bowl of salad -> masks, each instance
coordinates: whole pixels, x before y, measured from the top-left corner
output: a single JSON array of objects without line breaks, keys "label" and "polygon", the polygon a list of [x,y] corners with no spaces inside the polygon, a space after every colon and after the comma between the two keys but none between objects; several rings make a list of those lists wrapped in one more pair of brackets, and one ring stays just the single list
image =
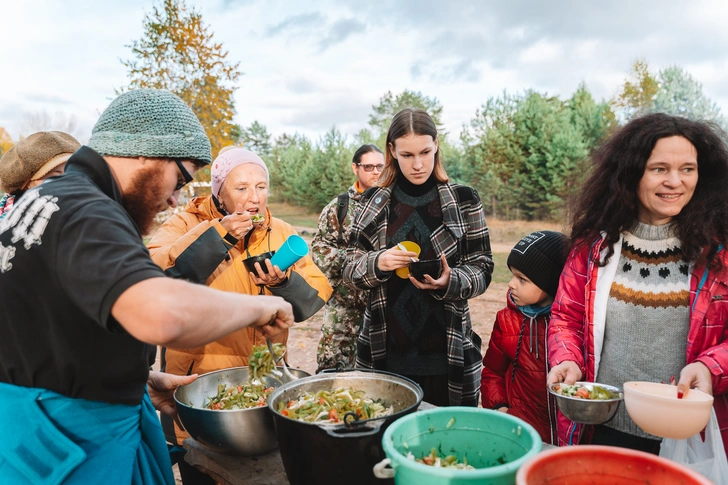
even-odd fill
[{"label": "bowl of salad", "polygon": [[604,384],[589,382],[577,382],[572,385],[558,383],[550,385],[548,390],[555,398],[558,407],[564,416],[574,422],[591,425],[601,424],[611,419],[624,399],[624,394],[620,388]]},{"label": "bowl of salad", "polygon": [[[252,456],[265,453],[276,447],[277,442],[273,420],[267,405],[268,398],[274,390],[288,382],[286,377],[274,372],[266,373],[259,367],[241,367],[224,369],[201,375],[192,383],[178,388],[173,395],[180,420],[191,437],[209,449],[221,453],[244,456]],[[310,374],[302,370],[290,369],[296,377],[305,377]]]}]

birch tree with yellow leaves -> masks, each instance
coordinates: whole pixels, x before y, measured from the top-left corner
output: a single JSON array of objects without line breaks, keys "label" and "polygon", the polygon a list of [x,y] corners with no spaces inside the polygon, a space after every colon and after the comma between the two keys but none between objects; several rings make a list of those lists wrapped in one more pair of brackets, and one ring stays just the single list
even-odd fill
[{"label": "birch tree with yellow leaves", "polygon": [[[142,38],[134,41],[129,46],[134,57],[120,62],[128,69],[129,85],[119,91],[141,88],[166,89],[176,94],[190,106],[197,116],[211,140],[213,159],[221,148],[236,141],[240,134],[240,127],[232,122],[235,111],[233,95],[237,88],[236,82],[242,74],[239,70],[239,63],[230,63],[227,52],[221,43],[214,42],[214,35],[204,23],[201,14],[194,9],[187,6],[184,0],[165,0],[159,5],[154,5],[151,13],[144,16]],[[206,175],[209,179],[209,171],[205,170]]]}]

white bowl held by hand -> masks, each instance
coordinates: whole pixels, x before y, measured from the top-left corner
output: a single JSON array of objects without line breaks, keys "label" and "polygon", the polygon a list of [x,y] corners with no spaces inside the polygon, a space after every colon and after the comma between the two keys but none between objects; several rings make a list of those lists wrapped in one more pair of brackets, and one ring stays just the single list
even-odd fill
[{"label": "white bowl held by hand", "polygon": [[644,431],[659,437],[677,439],[686,439],[703,430],[708,423],[713,402],[713,397],[696,389],[689,390],[682,399],[678,399],[676,386],[651,382],[632,381],[624,384],[624,400],[627,411],[631,419]]}]

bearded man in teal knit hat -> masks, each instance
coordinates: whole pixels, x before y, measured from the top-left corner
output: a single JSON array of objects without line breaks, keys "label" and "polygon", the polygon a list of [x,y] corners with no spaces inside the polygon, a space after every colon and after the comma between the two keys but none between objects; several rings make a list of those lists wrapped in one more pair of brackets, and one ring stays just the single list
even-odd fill
[{"label": "bearded man in teal knit hat", "polygon": [[193,381],[197,376],[174,376],[150,371],[157,345],[184,348],[201,346],[247,326],[257,326],[264,335],[274,336],[294,323],[290,304],[275,296],[251,296],[219,291],[167,277],[150,258],[142,240],[158,211],[176,206],[180,190],[199,168],[211,162],[210,142],[194,113],[178,96],[164,90],[137,90],[122,94],[107,107],[94,127],[88,146],[82,146],[68,160],[65,173],[27,191],[0,223],[0,477],[3,484],[174,484],[169,454],[155,409],[176,417],[171,390]]}]

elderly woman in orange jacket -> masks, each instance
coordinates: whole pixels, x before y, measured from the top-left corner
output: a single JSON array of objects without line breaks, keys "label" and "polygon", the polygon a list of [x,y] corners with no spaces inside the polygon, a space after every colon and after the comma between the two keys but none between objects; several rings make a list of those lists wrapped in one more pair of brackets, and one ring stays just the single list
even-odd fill
[{"label": "elderly woman in orange jacket", "polygon": [[[148,244],[152,258],[171,276],[198,282],[217,289],[248,294],[271,294],[283,297],[293,305],[296,322],[306,320],[321,309],[333,291],[326,278],[309,256],[304,257],[286,272],[270,265],[270,259],[265,262],[269,270],[268,274],[259,271],[260,278],[247,270],[243,263],[246,258],[278,249],[289,236],[296,233],[292,226],[272,216],[267,207],[269,189],[267,168],[262,159],[252,152],[241,148],[234,148],[221,153],[211,166],[212,196],[194,198],[184,210],[166,221]],[[193,349],[166,349],[166,370],[176,374],[203,373],[230,367],[247,365],[252,346],[265,344],[265,338],[253,330],[244,329],[216,342]],[[276,340],[286,344],[288,334],[284,331]],[[265,216],[262,222],[253,222],[257,215]]]},{"label": "elderly woman in orange jacket", "polygon": [[[194,198],[184,210],[166,221],[148,244],[152,258],[168,275],[204,284],[213,288],[245,294],[270,294],[283,297],[293,306],[296,321],[304,321],[316,313],[330,297],[332,290],[326,278],[308,255],[285,272],[270,266],[270,260],[266,260],[268,274],[259,271],[261,278],[248,271],[243,264],[244,259],[279,248],[288,236],[296,233],[292,226],[272,216],[267,207],[269,188],[268,169],[262,159],[252,152],[241,148],[235,148],[222,151],[211,166],[212,196]],[[164,356],[166,372],[181,375],[196,373],[200,374],[231,367],[247,365],[252,345],[265,345],[265,338],[253,329],[242,329],[220,340],[200,347],[188,349],[166,349]],[[286,344],[288,334],[286,330],[273,340]],[[265,218],[260,222],[252,222],[261,216]]]},{"label": "elderly woman in orange jacket", "polygon": [[[327,279],[309,256],[305,256],[285,272],[265,261],[269,274],[258,270],[259,277],[246,269],[243,260],[279,248],[289,235],[297,233],[290,225],[272,216],[267,206],[269,186],[268,168],[258,155],[241,147],[222,151],[211,165],[212,195],[193,199],[184,210],[168,219],[147,245],[153,260],[170,276],[200,283],[216,289],[252,295],[262,294],[280,296],[290,303],[297,323],[306,320],[323,307],[333,291]],[[213,343],[190,349],[164,349],[162,355],[163,371],[178,375],[201,374],[231,367],[246,366],[254,345],[265,345],[265,337],[254,329],[241,329]],[[168,441],[181,443],[189,435],[176,426],[173,435],[170,420],[162,420]],[[184,482],[201,483],[194,470],[181,467]],[[271,341],[286,344],[289,331],[285,331]],[[252,222],[261,216],[265,216],[262,222]]]}]

